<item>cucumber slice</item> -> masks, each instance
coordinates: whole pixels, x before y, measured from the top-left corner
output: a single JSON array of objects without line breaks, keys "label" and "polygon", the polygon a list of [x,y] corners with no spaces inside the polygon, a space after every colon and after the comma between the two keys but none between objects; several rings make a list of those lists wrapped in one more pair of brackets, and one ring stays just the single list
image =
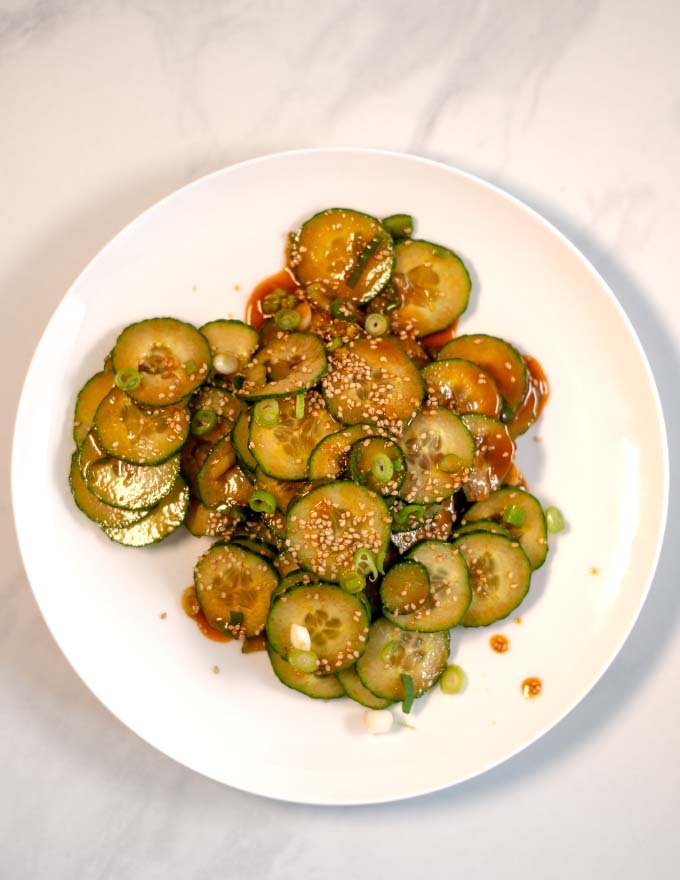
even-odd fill
[{"label": "cucumber slice", "polygon": [[404,351],[418,369],[422,371],[422,367],[429,363],[429,356],[421,344],[412,336],[405,334],[401,336],[390,335],[383,337],[387,340],[394,343]]},{"label": "cucumber slice", "polygon": [[444,329],[459,317],[465,310],[468,304],[471,286],[470,277],[462,260],[451,251],[441,246],[423,240],[411,240],[398,243],[395,249],[396,262],[393,283],[402,298],[402,304],[391,316],[391,328],[398,332],[405,331],[421,337]]},{"label": "cucumber slice", "polygon": [[207,507],[196,499],[192,499],[190,503],[184,523],[188,531],[196,537],[219,537],[227,541],[234,531],[237,521],[228,510],[212,509]]},{"label": "cucumber slice", "polygon": [[77,450],[72,457],[69,475],[69,481],[74,500],[78,508],[90,519],[102,526],[120,526],[131,525],[146,516],[149,511],[143,510],[132,511],[110,506],[100,501],[88,488],[82,476],[78,461],[78,455]]},{"label": "cucumber slice", "polygon": [[278,423],[272,427],[259,424],[255,418],[251,418],[249,446],[262,472],[276,479],[283,480],[305,480],[307,476],[308,460],[313,450],[323,438],[337,431],[341,427],[327,411],[322,396],[317,392],[310,392],[305,395],[304,415],[300,418],[296,418],[296,402],[294,398],[289,398],[279,401],[279,412]]},{"label": "cucumber slice", "polygon": [[138,406],[126,393],[117,388],[104,398],[95,414],[94,427],[102,449],[110,455],[133,464],[153,465],[162,463],[179,451],[187,439],[190,421],[189,412],[185,406],[177,405],[147,411]]},{"label": "cucumber slice", "polygon": [[383,438],[374,437],[360,440],[352,445],[349,461],[352,478],[357,482],[383,495],[397,495],[406,475],[406,464],[402,451],[395,441]]},{"label": "cucumber slice", "polygon": [[399,496],[408,503],[421,503],[439,502],[449,497],[462,486],[467,479],[474,461],[475,449],[472,436],[462,420],[444,406],[423,410],[408,424],[400,440],[407,464],[407,475]]},{"label": "cucumber slice", "polygon": [[268,514],[264,513],[260,514],[261,519],[268,528],[274,539],[282,542],[285,540],[286,532],[286,516],[277,510],[274,514]]},{"label": "cucumber slice", "polygon": [[362,600],[331,584],[319,583],[294,587],[273,601],[267,619],[266,628],[268,643],[274,652],[287,659],[293,646],[290,639],[291,626],[295,624],[306,628],[310,635],[312,651],[318,656],[320,673],[333,673],[354,664],[365,648],[370,619]]},{"label": "cucumber slice", "polygon": [[450,544],[440,541],[426,541],[413,548],[409,553],[407,558],[420,563],[426,568],[430,581],[430,590],[422,605],[408,613],[396,614],[385,609],[385,617],[400,628],[411,631],[432,632],[447,630],[457,625],[463,618],[471,602],[471,591],[467,566],[460,552]]},{"label": "cucumber slice", "polygon": [[405,696],[401,675],[409,675],[413,683],[415,696],[419,697],[434,686],[446,667],[449,654],[449,633],[445,631],[433,633],[423,633],[407,632],[395,626],[385,619],[381,618],[372,623],[365,652],[356,664],[356,670],[362,684],[374,695],[392,701],[402,701]]},{"label": "cucumber slice", "polygon": [[223,437],[209,452],[196,477],[199,498],[206,507],[214,508],[222,505],[231,506],[247,506],[253,491],[253,486],[236,463],[236,457],[229,437]]},{"label": "cucumber slice", "polygon": [[474,463],[469,478],[463,488],[467,500],[473,502],[486,497],[493,491],[499,489],[512,465],[516,450],[516,446],[505,424],[483,415],[472,414],[461,417],[473,437],[476,449]]},{"label": "cucumber slice", "polygon": [[194,571],[197,598],[208,623],[213,629],[233,636],[250,638],[262,632],[265,627],[271,595],[279,580],[275,570],[265,558],[238,545],[217,543],[200,557]]},{"label": "cucumber slice", "polygon": [[523,402],[513,417],[508,423],[508,429],[513,437],[519,436],[527,431],[538,418],[545,406],[550,393],[550,386],[547,378],[539,362],[529,356],[524,355],[523,358],[526,364],[528,373],[528,380],[527,391]]},{"label": "cucumber slice", "polygon": [[366,303],[376,296],[390,280],[394,263],[394,251],[392,239],[377,219],[357,211],[334,208],[318,213],[305,222],[291,243],[290,262],[296,277],[303,286],[318,282],[330,292],[330,298],[348,299],[356,303]]},{"label": "cucumber slice", "polygon": [[354,666],[350,666],[338,672],[337,677],[346,695],[359,704],[367,708],[377,710],[388,708],[394,701],[377,697],[368,690],[361,682]]},{"label": "cucumber slice", "polygon": [[180,458],[177,454],[159,465],[154,466],[134,465],[109,456],[100,447],[94,432],[90,432],[80,450],[79,467],[89,490],[105,504],[131,510],[148,509],[161,501],[172,489],[179,473]]},{"label": "cucumber slice", "polygon": [[326,353],[322,342],[316,335],[309,333],[293,333],[275,339],[259,351],[243,371],[244,380],[241,388],[237,393],[239,397],[249,400],[257,400],[263,398],[287,397],[311,388],[325,375],[327,368]]},{"label": "cucumber slice", "polygon": [[454,359],[466,359],[478,365],[492,377],[507,406],[510,416],[514,415],[523,402],[527,390],[528,376],[525,361],[516,349],[505,341],[496,337],[483,334],[458,336],[443,346],[438,355],[438,360]]},{"label": "cucumber slice", "polygon": [[324,700],[339,698],[345,696],[345,691],[335,675],[320,675],[304,673],[297,670],[275,652],[268,650],[268,654],[274,672],[281,683],[292,689],[300,692],[311,698]]},{"label": "cucumber slice", "polygon": [[471,413],[478,413],[494,418],[499,418],[501,413],[501,398],[496,385],[491,376],[474,363],[461,359],[451,358],[430,363],[420,371],[426,384],[428,396],[437,404],[448,407],[458,414]]},{"label": "cucumber slice", "polygon": [[214,444],[203,442],[200,438],[190,435],[180,454],[180,460],[181,472],[188,482],[191,488],[192,494],[198,498],[199,493],[196,478],[211,449]]},{"label": "cucumber slice", "polygon": [[135,370],[139,372],[140,382],[137,387],[129,391],[130,397],[138,403],[149,406],[165,406],[179,402],[204,382],[211,366],[211,357],[208,343],[204,336],[193,326],[173,318],[155,318],[141,321],[125,328],[118,338],[112,354],[114,371]]},{"label": "cucumber slice", "polygon": [[243,536],[236,536],[231,539],[232,545],[240,546],[254,553],[258,554],[271,562],[275,559],[278,554],[278,550],[273,544],[260,540]]},{"label": "cucumber slice", "polygon": [[319,579],[314,575],[301,569],[298,569],[283,576],[272,594],[272,601],[277,597],[287,592],[295,587],[319,583]]},{"label": "cucumber slice", "polygon": [[201,441],[209,443],[213,445],[232,431],[234,426],[240,415],[248,412],[247,404],[236,397],[229,391],[211,386],[203,386],[192,397],[190,403],[190,410],[192,415],[204,411],[209,411],[215,414],[215,423],[213,427],[196,435],[196,426],[192,424],[191,432],[193,436],[198,436]]},{"label": "cucumber slice", "polygon": [[115,373],[108,371],[104,371],[96,374],[88,380],[79,393],[76,402],[73,426],[73,435],[76,446],[80,447],[88,435],[92,427],[97,408],[104,398],[115,386]]},{"label": "cucumber slice", "polygon": [[311,453],[308,464],[308,474],[310,479],[314,481],[331,481],[345,476],[349,466],[348,458],[352,444],[358,440],[374,435],[376,430],[373,426],[366,424],[357,424],[330,435],[321,440]]},{"label": "cucumber slice", "polygon": [[412,558],[398,562],[390,569],[383,579],[380,588],[380,593],[383,606],[389,612],[396,614],[407,614],[420,608],[425,602],[430,592],[430,580],[427,568],[421,563]]},{"label": "cucumber slice", "polygon": [[321,382],[329,408],[335,417],[347,424],[356,424],[362,422],[375,422],[378,427],[389,427],[393,424],[412,418],[420,407],[424,393],[423,383],[418,370],[402,349],[390,341],[382,339],[360,339],[338,349],[330,358],[328,372]]},{"label": "cucumber slice", "polygon": [[531,568],[528,558],[517,542],[507,537],[485,531],[467,534],[457,540],[452,547],[458,550],[467,562],[472,589],[472,601],[462,621],[465,627],[486,626],[506,617],[519,606],[529,590],[531,575]]},{"label": "cucumber slice", "polygon": [[[539,568],[544,562],[548,552],[547,529],[543,510],[536,498],[527,492],[514,487],[506,487],[493,492],[488,498],[474,504],[465,514],[461,525],[489,519],[501,523],[514,540],[518,542],[526,554],[533,570]],[[521,509],[525,515],[524,520],[521,526],[512,525],[504,519],[507,509],[514,506]]]},{"label": "cucumber slice", "polygon": [[455,540],[464,535],[474,532],[482,531],[501,535],[505,537],[511,537],[510,534],[504,526],[492,520],[479,520],[458,527],[453,531],[452,538]]},{"label": "cucumber slice", "polygon": [[448,500],[445,504],[434,505],[434,512],[430,514],[426,513],[426,517],[421,524],[415,528],[409,528],[397,532],[395,525],[390,539],[399,552],[403,554],[417,543],[426,540],[437,540],[446,541],[451,534],[454,518],[454,513]]},{"label": "cucumber slice", "polygon": [[370,490],[350,482],[339,481],[316,488],[290,506],[287,515],[286,545],[301,565],[328,580],[336,581],[345,573],[354,571],[354,554],[360,548],[367,548],[377,557],[386,550],[389,542],[391,518],[385,503],[380,496]]},{"label": "cucumber slice", "polygon": [[120,527],[103,526],[104,533],[112,540],[123,545],[133,547],[142,547],[162,541],[183,523],[188,509],[190,497],[189,487],[182,478],[178,477],[174,488],[161,502],[149,511],[145,517],[133,524]]},{"label": "cucumber slice", "polygon": [[[234,375],[246,366],[256,351],[260,341],[259,333],[252,327],[239,320],[225,319],[219,319],[205,324],[198,329],[208,341],[213,361],[213,368],[208,376],[208,383],[222,387],[232,387]],[[223,374],[215,369],[214,358],[220,355],[226,355],[234,358],[236,368],[233,374]]]},{"label": "cucumber slice", "polygon": [[255,482],[255,487],[269,492],[273,495],[276,502],[277,508],[280,512],[285,514],[291,502],[296,498],[306,493],[310,488],[310,484],[297,481],[283,481],[270,477],[259,468],[255,472],[254,478]]},{"label": "cucumber slice", "polygon": [[239,464],[245,472],[255,472],[257,466],[257,462],[251,452],[249,446],[250,416],[249,412],[243,412],[238,417],[232,430],[231,437],[233,447]]}]

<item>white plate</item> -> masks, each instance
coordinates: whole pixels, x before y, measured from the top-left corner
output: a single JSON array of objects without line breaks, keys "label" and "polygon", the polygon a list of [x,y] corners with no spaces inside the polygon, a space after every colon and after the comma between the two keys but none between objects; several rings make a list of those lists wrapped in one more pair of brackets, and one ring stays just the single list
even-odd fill
[{"label": "white plate", "polygon": [[[548,730],[593,687],[622,645],[639,612],[657,563],[667,504],[667,451],[661,409],[649,366],[629,321],[604,282],[563,236],[523,204],[478,179],[439,164],[402,155],[360,150],[322,150],[289,153],[246,162],[199,180],[151,208],[118,235],[85,270],[59,306],[43,336],[28,373],[17,418],[13,464],[14,510],[24,563],[41,610],[60,647],[84,682],[117,717],[156,748],[206,776],[245,790],[287,800],[323,804],[371,803],[418,795],[460,782],[504,761]],[[225,315],[242,316],[245,299],[257,280],[281,268],[286,232],[314,211],[333,205],[351,206],[380,216],[404,210],[416,215],[418,234],[456,249],[471,269],[475,293],[460,330],[504,335],[541,361],[554,389],[534,444],[531,433],[520,440],[519,461],[541,501],[561,507],[570,529],[557,539],[521,610],[521,626],[512,619],[488,630],[453,632],[452,653],[470,676],[463,695],[450,698],[437,691],[417,703],[410,720],[418,730],[400,729],[386,737],[363,735],[361,707],[349,701],[314,702],[278,685],[264,655],[241,656],[237,646],[204,640],[178,604],[202,544],[182,531],[163,545],[140,551],[115,546],[74,508],[67,485],[74,394],[101,363],[123,325],[147,316],[171,314],[197,324]],[[544,686],[539,698],[524,700],[519,687],[526,676],[540,676]],[[502,656],[489,649],[489,636],[498,631],[510,637],[511,649]]]}]

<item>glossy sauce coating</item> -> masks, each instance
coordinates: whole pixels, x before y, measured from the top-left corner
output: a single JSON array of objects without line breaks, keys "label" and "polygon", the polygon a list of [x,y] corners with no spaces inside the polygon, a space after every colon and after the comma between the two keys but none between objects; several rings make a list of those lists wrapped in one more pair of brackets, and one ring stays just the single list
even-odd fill
[{"label": "glossy sauce coating", "polygon": [[207,638],[212,641],[219,642],[227,642],[232,641],[231,637],[216,631],[209,626],[196,598],[195,586],[188,586],[183,592],[182,597],[182,607],[186,614],[195,621],[201,633]]},{"label": "glossy sauce coating", "polygon": [[255,287],[248,300],[245,313],[245,322],[257,330],[261,329],[266,319],[262,306],[264,298],[276,289],[281,288],[291,293],[297,288],[297,284],[290,269],[286,267],[277,273],[264,279]]}]

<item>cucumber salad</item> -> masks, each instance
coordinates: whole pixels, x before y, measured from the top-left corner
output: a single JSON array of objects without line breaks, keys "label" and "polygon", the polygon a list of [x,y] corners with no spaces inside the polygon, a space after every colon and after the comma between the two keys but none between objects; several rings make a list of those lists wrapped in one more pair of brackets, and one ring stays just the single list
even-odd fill
[{"label": "cucumber salad", "polygon": [[517,440],[539,416],[549,388],[538,364],[506,340],[480,333],[457,333],[457,321],[468,305],[471,283],[464,262],[449,248],[413,237],[414,220],[407,214],[378,219],[353,210],[332,208],[316,214],[289,236],[286,270],[251,302],[251,324],[219,318],[198,328],[171,317],[150,318],[125,327],[102,368],[80,391],[75,408],[70,484],[75,503],[113,542],[138,548],[162,541],[182,524],[192,535],[214,539],[194,568],[195,608],[211,631],[266,649],[274,672],[283,684],[312,698],[347,697],[374,711],[401,702],[404,713],[439,681],[445,693],[461,689],[462,670],[448,663],[452,628],[485,627],[511,615],[529,592],[532,573],[544,563],[548,550],[547,532],[562,528],[560,511],[542,508],[514,464]]}]

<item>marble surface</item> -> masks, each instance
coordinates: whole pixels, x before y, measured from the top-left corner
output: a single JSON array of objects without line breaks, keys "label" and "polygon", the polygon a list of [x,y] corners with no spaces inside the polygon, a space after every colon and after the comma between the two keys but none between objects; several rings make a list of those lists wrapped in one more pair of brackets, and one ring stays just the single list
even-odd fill
[{"label": "marble surface", "polygon": [[[677,817],[680,804],[680,710],[677,698],[680,663],[680,489],[677,471],[680,442],[680,309],[677,286],[680,275],[680,67],[677,62],[680,8],[674,0],[512,0],[436,2],[206,0],[199,4],[177,0],[0,0],[0,194],[0,323],[2,482],[0,670],[0,878],[81,878],[256,877],[280,880],[333,880],[361,875],[400,878],[442,869],[471,877],[644,877],[677,877]],[[12,422],[23,376],[48,317],[78,272],[120,227],[161,196],[204,173],[248,157],[297,146],[378,146],[437,158],[485,177],[538,209],[581,248],[611,285],[637,329],[655,373],[666,415],[672,463],[669,527],[657,575],[637,626],[613,665],[587,698],[557,728],[520,755],[475,780],[432,796],[381,807],[324,809],[271,802],[220,786],[169,761],[126,729],[86,690],[53,643],[30,592],[16,547],[8,487]]]}]

